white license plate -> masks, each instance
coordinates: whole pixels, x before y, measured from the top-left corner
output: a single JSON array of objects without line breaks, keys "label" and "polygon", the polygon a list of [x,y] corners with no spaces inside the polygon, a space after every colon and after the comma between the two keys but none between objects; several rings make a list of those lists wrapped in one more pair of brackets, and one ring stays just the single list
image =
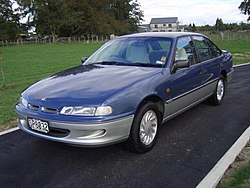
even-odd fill
[{"label": "white license plate", "polygon": [[36,119],[30,119],[29,117],[28,122],[28,123],[31,129],[45,133],[48,133],[49,131],[49,126],[48,122],[43,121]]}]

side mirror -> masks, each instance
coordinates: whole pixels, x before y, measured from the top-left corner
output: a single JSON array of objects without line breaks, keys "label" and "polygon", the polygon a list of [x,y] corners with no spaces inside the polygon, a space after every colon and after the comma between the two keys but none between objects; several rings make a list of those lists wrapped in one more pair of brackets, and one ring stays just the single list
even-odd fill
[{"label": "side mirror", "polygon": [[188,60],[180,60],[176,61],[172,67],[172,71],[174,74],[177,70],[178,69],[182,68],[186,68],[190,66],[190,64]]},{"label": "side mirror", "polygon": [[82,65],[88,58],[89,57],[82,57],[81,60]]}]

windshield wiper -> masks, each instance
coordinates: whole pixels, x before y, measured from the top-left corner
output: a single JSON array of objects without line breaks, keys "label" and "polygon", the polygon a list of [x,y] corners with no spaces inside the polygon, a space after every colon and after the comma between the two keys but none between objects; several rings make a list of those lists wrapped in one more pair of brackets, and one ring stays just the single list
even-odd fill
[{"label": "windshield wiper", "polygon": [[163,65],[157,64],[148,63],[140,62],[134,62],[136,63],[132,63],[132,65],[139,66],[152,67],[160,67]]},{"label": "windshield wiper", "polygon": [[158,64],[154,64],[141,62],[137,62],[131,63],[133,62],[129,63],[124,62],[112,61],[103,61],[94,63],[92,64],[110,65],[115,65],[130,66],[134,66],[149,67],[162,67],[162,65]]},{"label": "windshield wiper", "polygon": [[113,61],[100,61],[102,62],[97,62],[92,64],[96,64],[109,65],[123,65],[124,63],[123,62]]}]

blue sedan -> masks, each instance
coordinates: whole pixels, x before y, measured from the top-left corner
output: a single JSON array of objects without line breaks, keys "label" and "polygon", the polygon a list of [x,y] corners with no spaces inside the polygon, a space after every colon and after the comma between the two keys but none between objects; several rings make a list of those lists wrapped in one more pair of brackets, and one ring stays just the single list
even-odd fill
[{"label": "blue sedan", "polygon": [[106,43],[88,58],[82,58],[82,65],[57,73],[34,84],[21,93],[19,102],[16,106],[17,120],[20,129],[32,135],[42,138],[74,145],[79,145],[89,147],[97,147],[124,141],[130,150],[141,153],[149,151],[156,143],[159,127],[163,123],[206,99],[213,105],[220,105],[223,101],[227,85],[233,74],[232,61],[232,56],[229,52],[220,50],[213,42],[203,35],[195,33],[142,33],[118,37]]}]

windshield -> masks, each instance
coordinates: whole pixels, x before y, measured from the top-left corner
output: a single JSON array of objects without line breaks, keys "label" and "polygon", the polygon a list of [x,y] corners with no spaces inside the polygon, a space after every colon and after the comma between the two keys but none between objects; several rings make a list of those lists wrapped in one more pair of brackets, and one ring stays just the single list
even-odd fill
[{"label": "windshield", "polygon": [[158,66],[162,67],[167,62],[171,46],[171,38],[149,37],[128,37],[126,38],[120,38],[114,39],[110,41],[105,44],[89,58],[83,65],[90,64],[97,64],[95,63],[104,64],[128,65],[141,66],[139,65],[148,66]]}]

